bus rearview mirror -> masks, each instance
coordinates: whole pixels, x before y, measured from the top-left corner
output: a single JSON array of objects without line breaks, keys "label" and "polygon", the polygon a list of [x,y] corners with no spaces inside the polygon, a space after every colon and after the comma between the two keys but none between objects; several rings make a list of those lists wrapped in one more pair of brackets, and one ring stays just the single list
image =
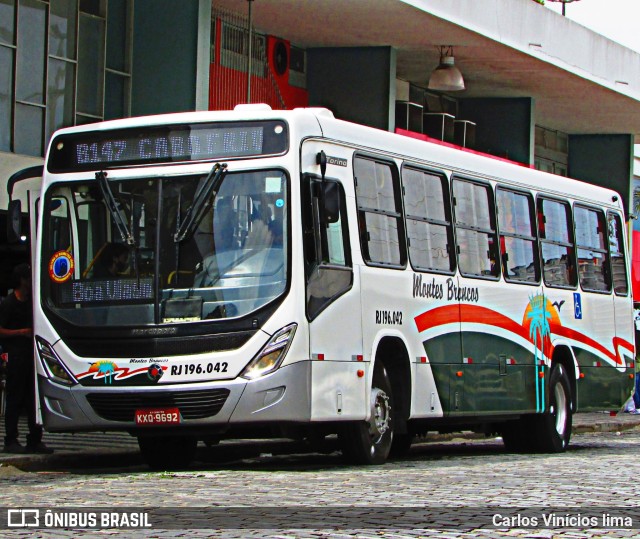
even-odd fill
[{"label": "bus rearview mirror", "polygon": [[323,200],[324,208],[324,219],[327,224],[335,223],[339,221],[340,215],[340,197],[339,186],[337,182],[329,181],[325,181],[322,185]]}]

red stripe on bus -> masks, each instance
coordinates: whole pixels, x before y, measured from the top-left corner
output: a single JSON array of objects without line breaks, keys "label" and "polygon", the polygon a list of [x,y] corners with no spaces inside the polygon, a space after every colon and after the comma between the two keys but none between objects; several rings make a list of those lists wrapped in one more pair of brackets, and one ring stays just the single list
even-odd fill
[{"label": "red stripe on bus", "polygon": [[[468,323],[483,324],[501,328],[515,334],[528,341],[533,343],[527,328],[504,315],[485,307],[473,305],[460,305],[454,304],[436,308],[415,317],[415,322],[419,333],[443,325],[457,323]],[[633,353],[634,347],[630,342],[618,337],[613,338],[614,351],[612,352],[593,339],[575,330],[564,327],[550,320],[551,334],[573,340],[595,349],[608,358],[617,365],[625,364],[617,349],[624,348]],[[553,350],[547,343],[545,353],[549,358]],[[542,343],[536,343],[538,349],[542,350]]]}]

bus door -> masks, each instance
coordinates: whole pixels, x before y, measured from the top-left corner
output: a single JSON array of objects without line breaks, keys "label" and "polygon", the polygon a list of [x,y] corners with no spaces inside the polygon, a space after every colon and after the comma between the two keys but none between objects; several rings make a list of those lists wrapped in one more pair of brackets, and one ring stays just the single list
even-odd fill
[{"label": "bus door", "polygon": [[413,273],[406,270],[408,264],[405,246],[405,237],[402,209],[402,192],[398,167],[393,160],[364,153],[355,155],[353,164],[355,193],[354,222],[358,228],[358,236],[362,263],[360,267],[360,295],[365,359],[375,363],[379,343],[386,338],[403,339],[412,328],[412,316],[416,314],[411,307],[413,283]]},{"label": "bus door", "polygon": [[[603,210],[576,204],[574,208],[575,236],[578,270],[579,289],[574,292],[572,305],[574,326],[584,343],[577,342],[574,351],[583,376],[580,381],[578,398],[580,407],[590,406],[590,401],[597,402],[606,407],[614,407],[622,400],[620,394],[622,377],[615,367],[615,343],[611,339],[611,335],[615,335],[616,318],[608,249],[608,222]],[[594,350],[593,343],[598,343],[605,349],[612,353],[607,357]]]},{"label": "bus door", "polygon": [[7,182],[8,206],[7,237],[9,243],[26,245],[27,253],[31,260],[35,260],[37,210],[42,182],[43,166],[39,165],[21,170],[12,175]]},{"label": "bus door", "polygon": [[[610,257],[612,283],[614,292],[614,304],[616,327],[616,336],[629,343],[634,344],[634,334],[631,289],[627,272],[627,258],[625,252],[625,243],[623,231],[623,222],[619,213],[608,212],[609,253]],[[632,351],[628,351],[629,355],[633,357]]]},{"label": "bus door", "polygon": [[[347,208],[353,197],[352,159],[350,150],[340,147],[329,147],[314,141],[307,141],[302,146],[302,207],[306,297],[306,312],[309,323],[309,334],[312,363],[312,420],[329,420],[339,416],[345,419],[362,419],[367,414],[365,386],[357,374],[363,368],[362,328],[360,310],[359,275],[352,265]],[[322,160],[319,175],[318,160]]]},{"label": "bus door", "polygon": [[[627,272],[627,258],[625,252],[625,244],[623,229],[623,222],[620,213],[608,212],[607,217],[608,222],[609,248],[611,271],[616,330],[619,346],[619,356],[626,365],[635,364],[635,355],[631,347],[635,345],[635,331],[633,319],[631,288]],[[626,379],[622,389],[623,397],[626,396],[626,389],[628,385]],[[630,367],[625,373],[634,375],[634,369]]]},{"label": "bus door", "polygon": [[402,169],[402,183],[407,231],[407,243],[411,267],[413,271],[412,293],[413,301],[410,312],[416,313],[415,322],[424,351],[416,352],[415,386],[423,394],[413,401],[421,402],[415,409],[419,412],[420,405],[430,414],[447,414],[460,408],[463,391],[463,379],[457,375],[462,372],[462,363],[459,302],[452,296],[452,291],[458,288],[458,281],[455,275],[456,261],[449,182],[447,177],[440,171],[419,167],[405,163]]},{"label": "bus door", "polygon": [[498,233],[493,191],[489,183],[454,177],[452,181],[459,271],[460,275],[457,283],[451,283],[448,295],[458,301],[460,308],[462,349],[461,368],[455,375],[457,390],[452,392],[452,410],[480,414],[525,411],[531,409],[532,396],[527,387],[531,377],[533,358],[527,342],[522,335],[522,320],[530,298],[536,296],[539,280],[536,271],[537,243],[535,239],[535,224],[532,195],[499,188],[496,192],[501,227]]}]

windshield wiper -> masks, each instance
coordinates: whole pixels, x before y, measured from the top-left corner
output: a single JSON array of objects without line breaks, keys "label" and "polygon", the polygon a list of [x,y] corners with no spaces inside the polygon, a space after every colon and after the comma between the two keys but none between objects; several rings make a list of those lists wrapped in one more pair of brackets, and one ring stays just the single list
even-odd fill
[{"label": "windshield wiper", "polygon": [[187,211],[184,220],[180,223],[174,236],[174,242],[179,243],[190,237],[194,232],[208,208],[212,195],[214,198],[227,171],[227,164],[216,163],[194,196],[193,202]]},{"label": "windshield wiper", "polygon": [[107,173],[103,171],[98,171],[95,175],[98,182],[105,202],[123,242],[127,244],[135,247],[135,240],[130,230],[126,220],[123,216],[120,209],[120,205],[115,198],[107,177]]}]

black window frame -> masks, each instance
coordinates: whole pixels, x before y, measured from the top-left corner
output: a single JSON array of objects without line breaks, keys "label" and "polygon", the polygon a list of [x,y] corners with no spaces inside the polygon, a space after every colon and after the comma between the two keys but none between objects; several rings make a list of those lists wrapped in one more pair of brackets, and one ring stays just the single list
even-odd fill
[{"label": "black window frame", "polygon": [[[403,163],[400,173],[401,184],[403,200],[403,207],[405,219],[405,230],[408,259],[412,269],[417,272],[433,273],[445,275],[451,275],[455,274],[457,266],[457,260],[455,246],[453,215],[451,200],[451,189],[448,178],[444,172],[437,170],[424,167],[411,163]],[[447,251],[449,258],[450,270],[443,270],[439,268],[421,266],[415,263],[411,255],[411,247],[408,223],[410,221],[415,221],[445,227],[447,236]],[[434,177],[439,179],[442,185],[443,205],[445,220],[438,219],[427,216],[420,216],[408,214],[406,200],[405,173],[408,170],[420,173]]]},{"label": "black window frame", "polygon": [[[401,184],[399,171],[395,161],[372,154],[356,152],[353,157],[353,171],[358,221],[360,247],[363,259],[367,266],[404,270],[407,266],[406,232],[404,222],[404,214],[402,204]],[[395,212],[361,205],[358,196],[358,180],[356,172],[356,163],[362,160],[372,161],[380,165],[388,166],[391,172],[391,178],[393,189]],[[390,262],[372,260],[369,251],[369,231],[367,230],[366,219],[367,214],[379,215],[394,218],[397,224],[399,264]]]},{"label": "black window frame", "polygon": [[[494,189],[490,182],[466,176],[454,174],[451,178],[451,196],[453,215],[457,261],[457,265],[461,276],[469,278],[494,281],[499,281],[501,273],[501,265],[499,243],[497,225],[497,220]],[[488,196],[489,223],[491,228],[487,228],[459,223],[457,215],[457,203],[455,193],[455,182],[464,182],[480,186],[486,189]],[[483,273],[480,274],[464,272],[460,260],[461,251],[459,241],[459,230],[467,230],[493,236],[493,254],[489,250],[487,253],[489,260],[494,259],[494,264],[491,273],[487,274]]]},{"label": "black window frame", "polygon": [[[611,281],[612,287],[615,295],[621,297],[628,297],[631,289],[630,282],[631,282],[628,270],[628,264],[627,259],[628,253],[626,248],[627,244],[624,236],[623,219],[619,212],[607,210],[606,214],[607,226],[609,231],[611,217],[617,221],[618,225],[618,229],[620,233],[619,244],[622,249],[616,253],[622,256],[625,280],[625,289],[624,293],[618,292],[615,281],[615,273],[613,270],[613,252],[611,248],[611,241],[609,241],[609,256]],[[610,232],[608,236],[610,239]]]},{"label": "black window frame", "polygon": [[[353,288],[354,277],[352,255],[350,241],[346,196],[344,186],[340,180],[333,178],[323,178],[315,174],[303,173],[301,185],[303,248],[305,275],[305,308],[307,320],[311,322],[336,300]],[[338,187],[340,206],[339,213],[340,217],[344,257],[344,266],[325,260],[329,250],[327,229],[328,225],[324,228],[322,215],[324,210],[319,203],[322,199],[321,191],[322,185],[327,182],[335,183]],[[329,290],[329,296],[316,296],[313,292],[313,280],[320,281],[319,290]],[[342,274],[348,274],[341,284],[334,278],[329,278],[330,274],[334,276]],[[327,275],[326,285],[337,287],[330,291],[327,286],[321,285]]]},{"label": "black window frame", "polygon": [[[573,208],[574,216],[574,230],[575,252],[577,263],[578,280],[581,290],[591,293],[606,294],[611,294],[613,289],[609,248],[608,222],[605,210],[601,208],[582,203],[575,203]],[[603,228],[602,235],[604,243],[604,248],[596,248],[579,244],[577,238],[577,230],[575,214],[576,208],[594,212],[602,218],[602,223]],[[601,289],[589,288],[583,285],[578,252],[580,249],[593,251],[604,255],[605,259],[603,263],[603,274],[607,285],[607,289]]]},{"label": "black window frame", "polygon": [[[539,241],[539,253],[541,264],[542,279],[545,287],[569,290],[578,290],[579,282],[577,263],[577,251],[575,240],[574,219],[572,206],[569,200],[546,195],[539,194],[536,198],[537,229]],[[543,258],[543,244],[553,245],[570,248],[572,253],[572,257],[567,267],[571,273],[573,279],[573,283],[568,285],[548,284],[545,273],[545,264]],[[566,214],[569,220],[567,228],[570,236],[570,242],[563,242],[555,240],[550,240],[546,238],[546,221],[541,221],[540,216],[544,217],[542,206],[545,200],[563,205],[567,208]],[[544,228],[545,234],[543,235],[540,231]]]},{"label": "black window frame", "polygon": [[[538,228],[535,198],[530,191],[515,188],[501,184],[497,184],[495,190],[495,199],[497,223],[498,235],[498,240],[500,247],[500,255],[503,277],[506,282],[534,286],[539,286],[542,279],[542,271],[541,264],[540,247],[538,239]],[[501,209],[498,202],[500,191],[508,192],[523,196],[529,201],[529,216],[534,235],[530,236],[508,232],[503,232],[500,228],[500,217]],[[507,257],[508,253],[502,253],[502,237],[508,237],[532,242],[533,246],[533,257],[535,281],[530,281],[525,279],[515,278],[507,274]]]}]

